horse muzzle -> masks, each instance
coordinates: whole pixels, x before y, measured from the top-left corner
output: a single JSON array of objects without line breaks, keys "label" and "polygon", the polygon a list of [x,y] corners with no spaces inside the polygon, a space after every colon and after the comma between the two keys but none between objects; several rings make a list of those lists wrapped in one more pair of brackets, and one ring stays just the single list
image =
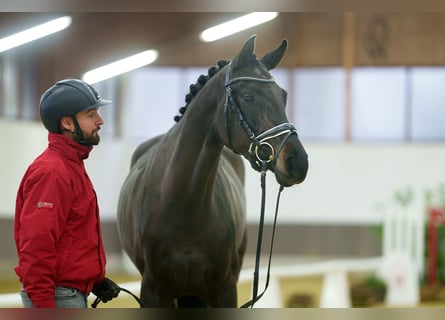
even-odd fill
[{"label": "horse muzzle", "polygon": [[[306,178],[308,170],[308,158],[307,154],[302,146],[301,148],[297,145],[301,145],[298,141],[294,142],[293,138],[291,143],[291,140],[286,145],[280,155],[276,162],[273,170],[276,179],[279,184],[285,187],[289,187],[296,184],[302,183]],[[297,146],[292,145],[296,142]]]},{"label": "horse muzzle", "polygon": [[[298,138],[297,132],[294,126],[289,123],[283,123],[272,128],[262,133],[255,137],[251,137],[251,143],[248,152],[248,158],[253,168],[258,171],[264,171],[269,170],[274,171],[278,182],[284,186],[289,186],[301,182],[305,179],[308,167],[307,159],[307,155]],[[273,145],[271,140],[281,138],[280,144]],[[291,138],[291,143],[287,142]],[[284,149],[283,155],[281,154]]]}]

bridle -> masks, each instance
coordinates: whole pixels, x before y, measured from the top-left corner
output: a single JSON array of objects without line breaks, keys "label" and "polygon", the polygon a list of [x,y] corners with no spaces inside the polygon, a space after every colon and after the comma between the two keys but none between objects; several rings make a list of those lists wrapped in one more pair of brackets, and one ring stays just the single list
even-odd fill
[{"label": "bridle", "polygon": [[[278,157],[288,138],[293,134],[297,135],[297,130],[292,124],[288,123],[280,124],[257,135],[253,131],[246,120],[244,115],[233,95],[231,85],[236,82],[243,81],[252,81],[264,83],[271,83],[275,82],[275,78],[267,78],[243,77],[231,78],[231,63],[229,63],[227,68],[225,81],[226,95],[226,99],[224,107],[225,123],[228,139],[228,145],[232,146],[232,140],[230,128],[229,113],[230,108],[234,110],[236,113],[239,123],[251,141],[248,151],[248,158],[255,170],[260,171],[266,166],[266,170],[272,168]],[[268,140],[278,137],[284,135],[285,135],[277,150],[275,150]],[[269,156],[264,160],[258,153],[261,147],[267,147],[270,152]]]},{"label": "bridle", "polygon": [[[235,111],[239,122],[241,126],[251,141],[248,151],[248,159],[254,169],[261,172],[261,186],[262,190],[261,211],[259,225],[254,275],[252,299],[241,306],[241,308],[251,307],[264,295],[269,283],[271,261],[278,209],[281,192],[285,189],[281,184],[279,190],[277,197],[274,220],[271,239],[268,266],[265,287],[262,293],[258,295],[259,269],[264,221],[265,201],[266,187],[265,183],[266,171],[273,168],[280,153],[289,137],[293,134],[297,135],[296,127],[289,123],[280,124],[257,135],[253,131],[245,119],[245,117],[232,94],[232,90],[231,85],[236,82],[243,81],[252,81],[264,83],[271,83],[275,82],[274,78],[267,78],[243,77],[231,78],[231,63],[228,64],[225,80],[226,95],[226,99],[224,107],[225,124],[228,140],[228,145],[232,147],[232,140],[230,128],[229,113],[230,108]],[[277,150],[267,141],[269,140],[285,135]],[[264,160],[259,154],[259,148],[265,147],[271,151],[268,157]]]}]

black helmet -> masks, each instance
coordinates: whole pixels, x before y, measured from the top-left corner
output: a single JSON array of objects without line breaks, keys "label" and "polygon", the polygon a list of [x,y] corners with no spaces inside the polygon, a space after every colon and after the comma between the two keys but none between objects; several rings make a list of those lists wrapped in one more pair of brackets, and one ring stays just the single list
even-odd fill
[{"label": "black helmet", "polygon": [[74,115],[83,110],[102,106],[111,103],[111,101],[102,99],[96,90],[92,86],[81,80],[75,79],[66,79],[57,82],[44,93],[40,100],[40,113],[41,119],[46,129],[50,132],[56,133],[60,132],[59,124],[62,117],[67,116],[73,117]]}]

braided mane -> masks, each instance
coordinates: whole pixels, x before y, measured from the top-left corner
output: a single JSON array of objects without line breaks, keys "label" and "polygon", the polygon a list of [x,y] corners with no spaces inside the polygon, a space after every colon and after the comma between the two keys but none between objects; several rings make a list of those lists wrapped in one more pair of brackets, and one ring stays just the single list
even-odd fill
[{"label": "braided mane", "polygon": [[189,104],[196,95],[200,90],[207,82],[211,78],[217,73],[225,66],[230,62],[222,59],[217,62],[217,66],[213,66],[208,69],[208,75],[200,75],[197,80],[196,84],[191,84],[189,88],[189,93],[185,95],[185,99],[186,105],[180,108],[179,111],[180,114],[175,116],[174,119],[177,123],[181,120],[185,113]]}]

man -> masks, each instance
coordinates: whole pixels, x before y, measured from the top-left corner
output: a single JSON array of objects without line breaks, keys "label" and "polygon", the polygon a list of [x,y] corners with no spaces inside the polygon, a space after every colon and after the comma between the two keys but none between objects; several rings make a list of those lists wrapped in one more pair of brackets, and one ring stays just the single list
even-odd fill
[{"label": "man", "polygon": [[92,292],[104,302],[108,301],[118,296],[120,288],[105,276],[106,257],[102,241],[98,205],[95,191],[85,169],[83,160],[88,157],[94,145],[98,144],[100,140],[98,132],[104,122],[98,111],[98,108],[111,102],[102,98],[92,86],[80,80],[74,79],[66,79],[56,83],[43,94],[40,100],[40,114],[42,122],[48,131],[48,147],[33,162],[28,168],[21,181],[17,195],[15,217],[15,238],[18,257],[18,264],[15,269],[22,285],[21,295],[24,307],[48,307],[87,308],[87,295]]}]

